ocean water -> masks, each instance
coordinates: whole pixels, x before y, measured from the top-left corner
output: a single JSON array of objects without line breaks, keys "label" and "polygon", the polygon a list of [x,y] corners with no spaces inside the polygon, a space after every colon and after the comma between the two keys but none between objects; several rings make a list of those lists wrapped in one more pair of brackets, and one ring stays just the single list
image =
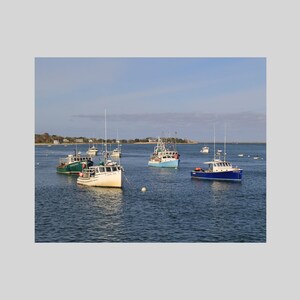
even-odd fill
[{"label": "ocean water", "polygon": [[[74,152],[75,145],[35,146],[35,242],[86,242],[90,243],[105,242],[131,242],[166,243],[238,242],[261,243],[266,242],[266,144],[227,144],[227,160],[243,169],[243,182],[206,181],[191,179],[190,172],[212,158],[212,154],[201,154],[200,150],[203,145],[177,145],[181,158],[179,169],[164,169],[147,167],[147,163],[155,145],[147,145],[123,144],[121,163],[125,170],[124,189],[113,189],[79,186],[76,182],[76,176],[69,176],[55,173],[58,160]],[[83,153],[87,151],[88,145],[80,145],[77,149]],[[223,144],[216,144],[216,149],[223,149]],[[143,186],[147,188],[147,192],[140,192]],[[96,164],[101,157],[97,156],[94,160]],[[259,155],[260,159],[253,159],[254,155]],[[245,157],[239,157],[238,153],[243,153]],[[214,145],[209,145],[212,151]]]}]

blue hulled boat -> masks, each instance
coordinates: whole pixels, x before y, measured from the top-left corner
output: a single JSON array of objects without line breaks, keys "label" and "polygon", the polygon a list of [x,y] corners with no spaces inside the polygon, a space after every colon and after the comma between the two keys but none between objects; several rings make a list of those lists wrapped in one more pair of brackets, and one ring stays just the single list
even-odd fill
[{"label": "blue hulled boat", "polygon": [[157,144],[154,148],[154,151],[148,162],[148,166],[154,167],[167,168],[178,168],[180,160],[179,158],[180,156],[174,145],[173,149],[166,148],[166,144],[159,138]]},{"label": "blue hulled boat", "polygon": [[237,167],[233,167],[231,163],[226,160],[226,136],[225,134],[224,149],[223,160],[221,160],[222,150],[215,151],[215,132],[214,135],[214,157],[212,161],[205,162],[204,164],[208,165],[208,168],[203,169],[197,166],[191,173],[192,178],[208,180],[212,180],[235,181],[242,181],[243,170]]},{"label": "blue hulled boat", "polygon": [[223,161],[219,159],[215,159],[212,161],[206,162],[204,163],[209,165],[207,169],[203,169],[199,167],[195,168],[191,173],[191,177],[194,178],[208,180],[216,180],[241,181],[242,179],[243,170],[239,168],[235,167],[232,166],[232,164],[224,160]]}]

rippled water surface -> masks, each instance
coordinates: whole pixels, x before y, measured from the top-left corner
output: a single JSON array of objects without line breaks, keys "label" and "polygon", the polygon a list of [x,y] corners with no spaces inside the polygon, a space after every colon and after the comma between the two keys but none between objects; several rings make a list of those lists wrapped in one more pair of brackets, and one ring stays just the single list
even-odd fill
[{"label": "rippled water surface", "polygon": [[[35,146],[35,242],[42,242],[266,242],[266,144],[227,144],[227,160],[244,169],[243,182],[202,181],[190,178],[190,171],[198,166],[203,166],[203,162],[211,159],[211,155],[200,154],[201,145],[177,145],[181,157],[180,168],[174,169],[148,168],[147,163],[154,145],[126,145],[122,147],[123,156],[121,160],[126,176],[123,189],[92,188],[77,185],[75,176],[69,176],[55,173],[59,159],[74,152],[74,146]],[[86,152],[88,145],[77,146],[82,153]],[[147,188],[147,192],[140,192],[143,185]],[[216,149],[223,149],[223,145],[216,145]],[[259,155],[260,159],[253,159],[254,155]],[[98,162],[100,157],[96,157],[93,161]],[[243,153],[244,157],[239,157],[238,153]]]}]

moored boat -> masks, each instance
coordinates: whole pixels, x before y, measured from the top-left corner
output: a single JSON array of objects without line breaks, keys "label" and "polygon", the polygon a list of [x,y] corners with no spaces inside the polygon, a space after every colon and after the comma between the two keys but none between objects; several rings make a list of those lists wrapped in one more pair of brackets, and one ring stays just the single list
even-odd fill
[{"label": "moored boat", "polygon": [[110,154],[107,150],[106,126],[106,109],[105,111],[105,151],[102,153],[103,157],[103,161],[99,165],[95,166],[91,166],[82,170],[77,179],[77,183],[81,185],[97,187],[107,187],[122,188],[122,173],[124,170],[122,166],[118,163],[109,159]]},{"label": "moored boat", "polygon": [[178,168],[180,160],[180,155],[176,149],[175,144],[173,149],[167,148],[165,143],[161,140],[163,139],[158,138],[158,140],[157,144],[154,148],[154,150],[150,159],[148,162],[148,166],[154,167],[167,168]]},{"label": "moored boat", "polygon": [[122,154],[120,142],[121,141],[117,140],[117,148],[113,149],[111,153],[110,154],[111,157],[117,158],[121,158]]},{"label": "moored boat", "polygon": [[207,154],[209,153],[209,147],[207,146],[203,146],[201,150],[200,149],[200,153]]},{"label": "moored boat", "polygon": [[216,159],[213,160],[208,162],[203,163],[208,164],[208,168],[207,169],[203,169],[199,167],[195,168],[191,173],[191,177],[194,178],[198,179],[215,180],[242,181],[242,178],[243,170],[239,168],[235,167],[233,167],[231,163],[224,160]]},{"label": "moored boat", "polygon": [[77,179],[77,183],[81,185],[97,187],[109,187],[122,188],[122,175],[123,167],[118,163],[111,160],[106,160],[98,165],[92,166],[83,170],[79,175]]},{"label": "moored boat", "polygon": [[56,168],[57,173],[71,175],[75,175],[80,173],[85,168],[89,167],[93,165],[93,162],[91,156],[81,156],[75,149],[75,154],[70,154],[65,158],[60,159],[59,164]]},{"label": "moored boat", "polygon": [[94,145],[92,147],[91,145],[88,149],[86,153],[91,156],[97,156],[98,152],[98,148]]},{"label": "moored boat", "polygon": [[214,139],[214,156],[212,161],[204,162],[209,167],[207,168],[196,167],[191,173],[192,178],[208,180],[213,180],[236,181],[242,181],[243,170],[237,167],[233,167],[231,163],[226,160],[226,139],[224,145],[224,150],[223,161],[221,158],[222,150],[218,150],[216,154],[215,149],[215,136]]}]

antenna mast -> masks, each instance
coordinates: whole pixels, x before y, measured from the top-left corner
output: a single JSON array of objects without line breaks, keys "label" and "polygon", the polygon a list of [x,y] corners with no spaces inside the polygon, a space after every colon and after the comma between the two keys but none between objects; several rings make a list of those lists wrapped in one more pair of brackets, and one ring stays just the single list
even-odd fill
[{"label": "antenna mast", "polygon": [[225,124],[225,130],[224,145],[224,161],[226,161],[226,122]]},{"label": "antenna mast", "polygon": [[214,161],[215,159],[215,122],[214,124]]},{"label": "antenna mast", "polygon": [[105,163],[107,159],[107,136],[106,121],[106,108],[105,111]]}]

